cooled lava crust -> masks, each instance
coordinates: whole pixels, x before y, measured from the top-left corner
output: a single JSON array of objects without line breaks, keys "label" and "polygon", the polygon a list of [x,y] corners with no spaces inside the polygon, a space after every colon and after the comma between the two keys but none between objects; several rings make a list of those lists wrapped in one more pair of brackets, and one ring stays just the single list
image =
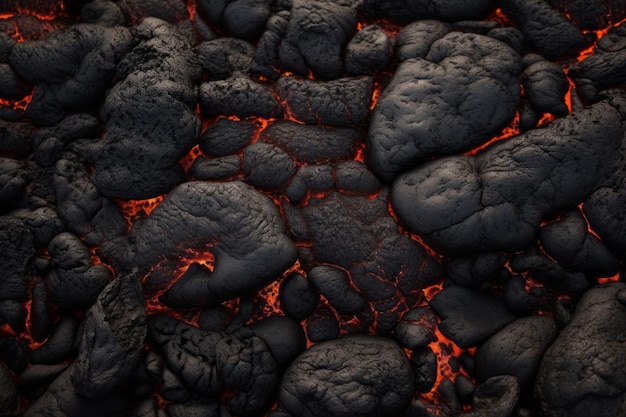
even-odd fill
[{"label": "cooled lava crust", "polygon": [[0,417],[622,417],[626,415],[626,285],[621,274],[626,256],[626,29],[626,0],[3,0],[0,5]]}]

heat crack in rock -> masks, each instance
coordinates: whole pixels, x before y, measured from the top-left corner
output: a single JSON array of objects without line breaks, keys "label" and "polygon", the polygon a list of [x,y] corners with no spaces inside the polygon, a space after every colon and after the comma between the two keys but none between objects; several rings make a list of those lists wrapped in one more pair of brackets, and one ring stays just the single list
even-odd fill
[{"label": "heat crack in rock", "polygon": [[392,187],[391,203],[399,219],[413,232],[421,236],[438,251],[449,254],[494,250],[520,250],[532,240],[543,216],[551,212],[578,204],[610,173],[611,164],[621,143],[624,129],[624,98],[618,97],[571,114],[554,122],[544,129],[537,129],[497,144],[474,156],[452,156],[431,161],[397,178]]},{"label": "heat crack in rock", "polygon": [[614,417],[626,414],[626,347],[624,336],[623,324],[626,319],[626,285],[620,282],[592,288],[582,297],[577,306],[572,319],[545,354],[540,366],[535,387],[535,396],[538,414],[542,417],[557,417],[561,416],[578,417],[593,415],[601,417]]},{"label": "heat crack in rock", "polygon": [[[193,182],[180,185],[169,193],[158,207],[144,220],[133,227],[129,234],[127,244],[114,244],[110,249],[121,270],[129,270],[136,267],[145,274],[158,265],[163,269],[181,267],[176,263],[190,256],[198,256],[210,251],[214,257],[214,272],[202,267],[199,273],[186,275],[169,288],[163,299],[168,305],[187,308],[194,306],[203,306],[239,296],[245,292],[263,287],[278,277],[296,261],[296,248],[286,233],[285,227],[277,208],[270,199],[241,182],[216,183]],[[159,278],[148,278],[146,285],[148,291],[162,290],[171,284],[172,275],[165,274]]]},{"label": "heat crack in rock", "polygon": [[390,181],[399,173],[430,157],[455,153],[472,148],[488,140],[509,124],[513,119],[520,94],[518,75],[521,70],[520,56],[511,48],[502,42],[482,35],[453,32],[434,42],[425,58],[409,59],[400,64],[390,84],[384,91],[373,112],[369,130],[368,155],[373,171],[385,181]]},{"label": "heat crack in rock", "polygon": [[294,360],[283,376],[279,393],[279,408],[283,408],[289,416],[308,417],[326,416],[331,417],[386,417],[398,415],[406,408],[413,394],[413,372],[406,356],[401,348],[390,339],[361,335],[351,335],[334,340],[320,343],[307,350]]},{"label": "heat crack in rock", "polygon": [[26,116],[40,124],[49,125],[57,122],[70,112],[81,110],[94,105],[109,85],[115,74],[115,66],[130,47],[131,35],[129,30],[121,27],[109,28],[98,25],[78,24],[69,29],[56,31],[43,40],[18,43],[11,51],[9,58],[11,65],[22,78],[38,85],[26,112]]},{"label": "heat crack in rock", "polygon": [[179,159],[186,155],[198,139],[201,123],[195,113],[197,99],[196,86],[200,77],[200,66],[187,38],[173,26],[154,18],[146,18],[137,29],[137,45],[122,59],[117,68],[118,83],[109,91],[104,106],[105,135],[101,141],[95,142],[90,152],[95,168],[92,180],[102,194],[110,198],[127,199],[145,199],[155,197],[168,191],[176,184],[182,182],[185,173],[178,163]]}]

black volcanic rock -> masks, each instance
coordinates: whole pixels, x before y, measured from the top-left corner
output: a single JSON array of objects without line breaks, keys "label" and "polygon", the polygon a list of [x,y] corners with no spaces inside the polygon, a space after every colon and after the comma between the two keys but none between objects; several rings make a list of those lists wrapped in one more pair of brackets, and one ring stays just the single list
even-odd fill
[{"label": "black volcanic rock", "polygon": [[469,348],[477,345],[487,339],[516,318],[506,307],[500,298],[491,295],[487,293],[477,291],[458,286],[450,286],[438,293],[430,302],[431,307],[441,319],[439,326],[440,331],[462,348]]},{"label": "black volcanic rock", "polygon": [[559,209],[572,206],[583,200],[609,172],[611,164],[620,145],[624,128],[623,120],[623,99],[617,98],[600,103],[557,120],[544,129],[537,129],[499,143],[474,156],[452,156],[431,161],[397,178],[391,190],[391,203],[400,220],[412,231],[424,237],[435,249],[449,254],[489,250],[520,250],[531,241],[544,215]]},{"label": "black volcanic rock", "polygon": [[413,394],[413,373],[405,354],[399,346],[389,339],[358,335],[350,335],[335,340],[317,344],[300,355],[288,368],[281,383],[279,395],[279,404],[290,416],[315,417],[322,415],[330,417],[352,416],[367,417],[396,415],[404,410]]},{"label": "black volcanic rock", "polygon": [[0,362],[0,416],[5,417],[15,417],[19,416],[19,397],[16,385],[12,375],[8,369]]},{"label": "black volcanic rock", "polygon": [[107,28],[99,25],[79,24],[65,30],[56,31],[43,40],[20,43],[13,48],[9,57],[11,65],[23,79],[38,84],[33,97],[26,111],[26,115],[37,123],[47,125],[59,122],[67,113],[79,111],[94,105],[109,85],[115,74],[114,67],[131,45],[131,35],[129,30],[121,27]]},{"label": "black volcanic rock", "polygon": [[412,167],[418,162],[435,156],[455,153],[473,148],[491,138],[512,121],[520,94],[518,75],[521,70],[521,61],[518,54],[506,44],[486,36],[453,32],[433,43],[425,59],[416,58],[404,61],[398,68],[391,82],[383,92],[372,114],[368,140],[368,155],[372,170],[384,180],[389,182],[400,172]]},{"label": "black volcanic rock", "polygon": [[[312,259],[301,251],[301,259],[314,264],[334,265],[349,272],[353,289],[362,295],[376,312],[376,324],[381,334],[390,331],[404,311],[405,304],[410,305],[414,302],[415,292],[435,282],[440,275],[439,264],[431,258],[421,245],[398,232],[396,224],[387,209],[387,194],[383,191],[372,200],[368,196],[346,195],[334,192],[324,198],[312,199],[301,211],[307,226],[307,236],[303,236],[302,240],[312,242]],[[353,293],[350,299],[350,311],[360,305],[359,297]],[[362,312],[366,321],[372,320],[367,313],[369,308]],[[335,299],[340,305],[348,300]]]},{"label": "black volcanic rock", "polygon": [[622,416],[626,411],[626,346],[624,342],[624,328],[623,324],[626,319],[626,284],[619,282],[591,288],[579,301],[571,321],[563,330],[544,356],[539,369],[535,387],[535,397],[538,415],[542,417],[553,417],[565,415],[572,417],[590,416],[607,417]]},{"label": "black volcanic rock", "polygon": [[373,81],[371,77],[344,78],[331,81],[300,80],[293,77],[281,77],[276,84],[276,92],[286,113],[299,121],[309,124],[320,124],[330,126],[343,126],[360,125],[368,117],[373,88]]},{"label": "black volcanic rock", "polygon": [[559,116],[564,116],[568,114],[568,109],[565,103],[565,95],[569,88],[569,83],[563,71],[559,65],[548,61],[539,61],[528,66],[522,73],[520,78],[524,91],[533,107],[541,112],[547,112]]},{"label": "black volcanic rock", "polygon": [[241,74],[236,74],[232,77],[222,80],[212,81],[202,84],[200,91],[200,103],[203,116],[212,117],[219,115],[234,116],[243,118],[254,116],[265,118],[280,117],[283,113],[274,94],[268,87]]},{"label": "black volcanic rock", "polygon": [[544,316],[529,316],[517,320],[509,324],[487,340],[478,350],[476,356],[476,375],[479,380],[483,381],[499,375],[511,375],[517,377],[521,390],[527,392],[532,391],[534,379],[544,353],[558,335],[558,326],[554,319]]},{"label": "black volcanic rock", "polygon": [[381,27],[377,25],[371,25],[365,27],[355,34],[346,47],[345,66],[347,71],[352,75],[367,75],[384,69],[388,66],[393,50],[393,39],[385,33]]},{"label": "black volcanic rock", "polygon": [[497,0],[502,12],[521,29],[527,42],[543,55],[550,59],[560,58],[564,56],[574,56],[581,50],[592,43],[592,39],[585,36],[581,30],[569,21],[565,15],[554,9],[544,0]]},{"label": "black volcanic rock", "polygon": [[146,314],[141,285],[137,276],[120,276],[105,288],[94,305],[87,311],[78,350],[78,355],[71,368],[71,377],[76,390],[80,395],[91,398],[105,395],[126,380],[141,359],[147,333]]},{"label": "black volcanic rock", "polygon": [[104,106],[105,135],[101,141],[94,143],[89,155],[95,166],[92,180],[102,194],[110,198],[127,199],[143,199],[155,197],[168,191],[176,184],[182,181],[184,173],[178,162],[192,147],[197,141],[200,130],[200,121],[195,113],[197,99],[195,88],[200,76],[200,67],[187,38],[174,27],[160,20],[148,17],[138,27],[137,38],[138,44],[122,59],[117,68],[118,83],[109,91]]},{"label": "black volcanic rock", "polygon": [[[293,243],[286,234],[285,227],[277,209],[270,199],[242,182],[224,183],[191,182],[183,184],[171,191],[157,208],[143,221],[130,230],[127,247],[124,243],[112,243],[111,248],[113,259],[119,270],[129,270],[136,267],[145,273],[160,262],[162,269],[172,271],[180,267],[176,262],[177,258],[198,257],[210,250],[215,258],[214,272],[208,270],[179,279],[162,297],[169,305],[185,307],[208,305],[226,299],[239,296],[241,292],[261,288],[280,276],[296,260],[296,251]],[[146,283],[149,290],[164,289],[173,277],[167,273],[149,277]],[[166,253],[169,259],[164,262],[161,257]]]},{"label": "black volcanic rock", "polygon": [[452,30],[450,25],[437,20],[420,20],[406,25],[398,34],[395,46],[395,53],[399,63],[412,58],[425,58],[432,44],[437,40],[444,36]]}]

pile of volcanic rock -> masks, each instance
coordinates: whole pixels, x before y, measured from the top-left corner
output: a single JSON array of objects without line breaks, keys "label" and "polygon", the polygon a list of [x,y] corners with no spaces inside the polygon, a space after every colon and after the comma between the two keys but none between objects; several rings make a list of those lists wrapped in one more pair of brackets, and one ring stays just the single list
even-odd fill
[{"label": "pile of volcanic rock", "polygon": [[[626,17],[626,1],[544,0],[96,0],[10,0],[0,7],[0,417],[28,416],[239,417],[459,417],[618,417],[626,414],[626,285],[619,280],[626,249],[626,94],[626,30],[617,24]],[[155,198],[163,199],[150,214],[130,215],[121,208]],[[513,126],[515,134],[484,147]],[[615,25],[597,40],[595,32]]]}]

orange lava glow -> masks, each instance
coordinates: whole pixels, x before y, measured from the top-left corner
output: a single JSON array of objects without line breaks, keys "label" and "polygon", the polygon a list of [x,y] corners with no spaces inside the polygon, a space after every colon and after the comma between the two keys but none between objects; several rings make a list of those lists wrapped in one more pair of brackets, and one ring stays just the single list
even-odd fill
[{"label": "orange lava glow", "polygon": [[143,200],[116,200],[116,202],[126,220],[130,225],[136,218],[148,216],[164,199],[165,195]]},{"label": "orange lava glow", "polygon": [[33,95],[35,90],[32,90],[29,94],[18,100],[12,100],[0,99],[0,108],[8,107],[18,111],[25,111],[28,106],[32,100]]},{"label": "orange lava glow", "polygon": [[377,25],[390,37],[397,38],[398,34],[403,28],[403,26],[393,23],[383,18],[360,18],[357,24],[357,30],[360,31],[364,29],[365,27],[373,25]]},{"label": "orange lava glow", "polygon": [[585,214],[583,207],[584,207],[584,203],[580,203],[577,207],[578,207],[579,211],[583,217],[587,225],[587,228],[588,232],[602,242],[602,238],[592,229],[588,219]]},{"label": "orange lava glow", "polygon": [[517,111],[513,120],[499,135],[495,136],[483,144],[468,151],[463,154],[466,155],[475,155],[481,151],[488,147],[494,143],[502,140],[507,139],[520,134],[519,124],[520,122],[520,115],[519,111]]},{"label": "orange lava glow", "polygon": [[200,149],[199,145],[195,145],[188,153],[188,154],[182,157],[178,162],[187,174],[189,169],[200,155],[202,155],[202,151]]},{"label": "orange lava glow", "polygon": [[440,261],[443,259],[443,255],[442,255],[425,243],[422,237],[416,234],[410,232],[404,228],[397,216],[392,206],[390,201],[388,201],[388,211],[398,226],[398,232],[407,237],[419,243],[426,251],[431,257]]},{"label": "orange lava glow", "polygon": [[489,16],[484,20],[490,21],[494,21],[497,22],[500,26],[505,27],[515,27],[515,24],[512,23],[508,17],[504,14],[500,8],[498,8]]}]

